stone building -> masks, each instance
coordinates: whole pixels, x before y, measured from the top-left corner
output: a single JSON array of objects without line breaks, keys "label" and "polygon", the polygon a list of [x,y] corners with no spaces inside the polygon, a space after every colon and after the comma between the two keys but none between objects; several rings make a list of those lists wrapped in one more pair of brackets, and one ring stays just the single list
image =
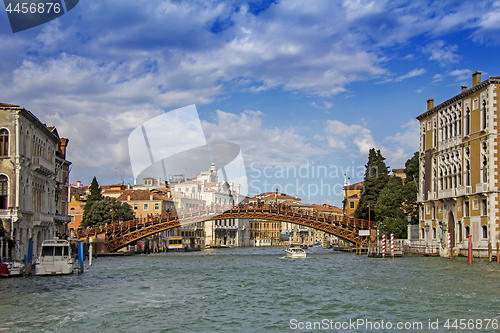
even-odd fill
[{"label": "stone building", "polygon": [[9,255],[18,260],[22,259],[28,251],[28,243],[31,238],[34,244],[33,256],[36,256],[43,240],[50,239],[56,236],[62,236],[66,233],[67,223],[71,220],[67,213],[69,167],[72,163],[66,160],[66,148],[68,144],[68,139],[60,138],[55,128],[46,126],[35,115],[25,108],[15,105],[0,103],[0,218],[4,228],[8,234],[16,243],[15,249]]},{"label": "stone building", "polygon": [[417,117],[420,122],[420,180],[418,198],[420,222],[419,241],[427,250],[447,255],[447,234],[450,234],[454,255],[467,253],[469,235],[471,235],[474,255],[487,256],[489,243],[495,248],[500,240],[499,233],[500,227],[499,198],[498,194],[499,186],[498,133],[498,106],[500,87],[500,77],[491,77],[481,82],[481,71],[472,74],[472,88],[463,85],[460,93],[436,106],[433,99],[427,100],[427,111]]}]

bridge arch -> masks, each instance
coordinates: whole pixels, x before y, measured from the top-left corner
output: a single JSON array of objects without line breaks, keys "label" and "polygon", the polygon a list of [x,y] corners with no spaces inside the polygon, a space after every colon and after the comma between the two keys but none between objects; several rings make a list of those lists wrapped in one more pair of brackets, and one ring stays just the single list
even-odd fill
[{"label": "bridge arch", "polygon": [[207,221],[223,219],[257,219],[270,221],[285,222],[300,225],[328,233],[346,241],[359,245],[368,244],[370,238],[366,236],[360,236],[358,230],[375,228],[374,223],[369,221],[342,217],[332,214],[315,211],[310,211],[270,205],[253,206],[249,205],[238,205],[225,210],[192,210],[179,212],[162,216],[149,216],[145,219],[138,219],[106,226],[80,230],[78,234],[79,238],[83,238],[95,235],[104,234],[106,239],[105,244],[109,251],[113,252],[136,241],[157,233],[163,231],[190,224]]}]

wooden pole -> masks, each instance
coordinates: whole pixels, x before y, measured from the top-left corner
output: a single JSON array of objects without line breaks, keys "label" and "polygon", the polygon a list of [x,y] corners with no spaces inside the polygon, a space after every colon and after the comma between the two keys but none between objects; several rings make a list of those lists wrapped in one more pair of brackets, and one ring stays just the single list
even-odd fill
[{"label": "wooden pole", "polygon": [[493,261],[492,260],[492,246],[491,241],[488,241],[488,254],[489,262]]}]

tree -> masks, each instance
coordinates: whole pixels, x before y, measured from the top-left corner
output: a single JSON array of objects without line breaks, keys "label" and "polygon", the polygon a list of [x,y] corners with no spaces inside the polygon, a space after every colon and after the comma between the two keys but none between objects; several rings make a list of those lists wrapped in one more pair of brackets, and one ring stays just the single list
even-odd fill
[{"label": "tree", "polygon": [[89,193],[87,196],[83,214],[81,226],[86,227],[90,225],[88,219],[89,212],[95,202],[102,200],[103,197],[101,193],[101,188],[100,188],[95,176],[94,177],[89,188]]},{"label": "tree", "polygon": [[406,179],[402,191],[403,202],[402,203],[402,209],[406,217],[410,214],[411,218],[410,224],[418,224],[418,213],[417,198],[419,179],[419,153],[415,152],[414,156],[405,163],[405,169]]},{"label": "tree", "polygon": [[389,179],[389,180],[384,188],[380,193],[375,206],[375,211],[380,229],[389,234],[394,234],[396,238],[406,238],[407,230],[407,224],[405,215],[402,209],[403,197],[402,193],[403,187],[403,183],[401,178],[394,176]]},{"label": "tree", "polygon": [[[381,190],[383,189],[389,180],[389,169],[385,163],[385,158],[381,155],[380,150],[376,150],[373,148],[370,149],[364,177],[364,187],[356,210],[354,214],[355,218],[368,219],[370,216],[370,220],[377,220],[377,217],[374,208]],[[368,204],[370,204],[370,214],[368,210]]]},{"label": "tree", "polygon": [[109,197],[105,197],[100,200],[93,202],[92,206],[87,214],[86,225],[83,227],[90,226],[96,226],[103,225],[107,223],[111,223],[113,219],[113,221],[125,221],[134,219],[134,214],[132,208],[129,204],[118,201],[114,198]]}]

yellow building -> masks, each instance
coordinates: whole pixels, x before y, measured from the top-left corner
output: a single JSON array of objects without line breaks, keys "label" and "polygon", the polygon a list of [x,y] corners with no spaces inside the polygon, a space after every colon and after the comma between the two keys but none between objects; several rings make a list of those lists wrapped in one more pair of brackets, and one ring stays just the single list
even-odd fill
[{"label": "yellow building", "polygon": [[344,189],[345,211],[348,216],[353,215],[356,210],[364,185],[364,181],[350,185],[346,185],[345,184]]},{"label": "yellow building", "polygon": [[472,74],[472,87],[463,86],[459,94],[436,106],[433,99],[427,100],[427,111],[416,118],[420,121],[420,180],[418,198],[420,210],[419,241],[435,252],[439,251],[443,255],[447,254],[447,234],[450,233],[455,254],[466,254],[468,247],[468,235],[472,235],[474,255],[487,256],[489,242],[495,249],[499,238],[499,221],[498,183],[500,176],[498,172],[498,115],[497,108],[500,90],[500,77],[491,77],[481,83],[481,71]]}]

